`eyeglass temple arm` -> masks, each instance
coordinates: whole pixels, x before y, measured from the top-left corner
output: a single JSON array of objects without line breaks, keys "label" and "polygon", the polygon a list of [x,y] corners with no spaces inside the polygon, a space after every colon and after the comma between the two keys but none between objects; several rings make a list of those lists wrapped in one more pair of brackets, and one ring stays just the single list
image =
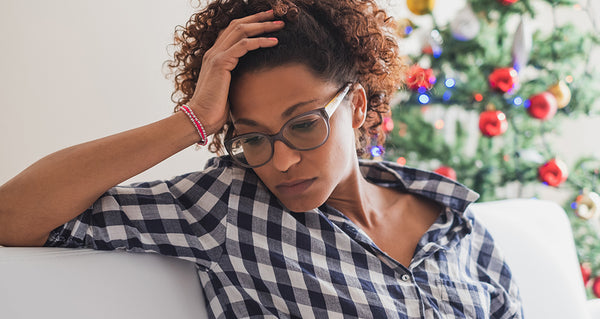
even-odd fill
[{"label": "eyeglass temple arm", "polygon": [[334,98],[334,99],[329,102],[324,108],[328,115],[330,116],[334,113],[337,108],[341,103],[349,91],[352,85],[352,83],[348,83],[344,88],[344,89],[337,94]]}]

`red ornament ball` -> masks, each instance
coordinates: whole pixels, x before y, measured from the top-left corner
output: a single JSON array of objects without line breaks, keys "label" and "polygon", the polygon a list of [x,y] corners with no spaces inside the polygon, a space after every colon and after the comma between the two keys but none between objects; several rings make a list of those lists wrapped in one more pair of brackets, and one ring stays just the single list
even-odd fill
[{"label": "red ornament ball", "polygon": [[391,117],[386,117],[384,119],[383,117],[382,125],[383,131],[387,134],[388,134],[393,131],[394,127],[394,123]]},{"label": "red ornament ball", "polygon": [[516,70],[510,66],[506,68],[499,68],[495,70],[489,75],[488,79],[490,87],[494,90],[504,93],[506,93],[513,89],[518,82],[518,74]]},{"label": "red ornament ball", "polygon": [[542,120],[547,120],[553,118],[556,113],[558,109],[558,104],[557,100],[555,96],[549,92],[543,92],[530,97],[527,103],[527,110],[530,115],[535,118]]},{"label": "red ornament ball", "polygon": [[552,159],[539,167],[538,172],[538,176],[540,180],[550,186],[556,187],[566,181],[568,177],[568,170],[566,165],[562,160],[556,159]]},{"label": "red ornament ball", "polygon": [[593,281],[592,286],[592,291],[596,297],[600,298],[600,277],[596,277]]},{"label": "red ornament ball", "polygon": [[406,82],[409,88],[416,91],[420,88],[424,88],[427,90],[431,89],[436,82],[436,78],[433,73],[433,69],[424,69],[417,65],[413,65],[409,70]]},{"label": "red ornament ball", "polygon": [[584,284],[584,286],[587,286],[587,284],[591,276],[591,268],[589,263],[581,263],[580,266]]},{"label": "red ornament ball", "polygon": [[481,113],[479,120],[479,128],[483,135],[490,137],[497,136],[502,134],[506,131],[508,127],[508,123],[505,115],[503,112],[496,110],[489,110]]},{"label": "red ornament ball", "polygon": [[497,1],[501,3],[501,4],[506,6],[511,5],[517,2],[519,0],[499,0]]},{"label": "red ornament ball", "polygon": [[448,166],[441,166],[434,171],[434,172],[438,174],[446,177],[453,180],[457,180],[457,178],[456,171],[452,168]]}]

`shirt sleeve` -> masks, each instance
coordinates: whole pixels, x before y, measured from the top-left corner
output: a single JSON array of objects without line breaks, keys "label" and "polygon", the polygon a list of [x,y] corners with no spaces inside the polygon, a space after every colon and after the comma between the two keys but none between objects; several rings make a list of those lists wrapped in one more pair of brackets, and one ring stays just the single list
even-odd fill
[{"label": "shirt sleeve", "polygon": [[473,238],[472,245],[472,256],[476,259],[479,280],[488,284],[493,288],[490,291],[491,300],[489,317],[493,319],[523,318],[522,303],[518,286],[514,279],[510,268],[502,253],[491,235],[480,221],[475,218],[470,210],[467,210],[466,215],[471,220],[473,225],[472,234]]},{"label": "shirt sleeve", "polygon": [[206,170],[177,177],[172,180],[113,187],[104,194],[87,210],[72,220],[52,231],[45,245],[51,247],[77,247],[101,250],[113,250],[117,249],[135,252],[153,252],[192,261],[207,268],[222,255],[225,240],[228,203],[231,181],[231,169],[218,160],[210,162]]}]

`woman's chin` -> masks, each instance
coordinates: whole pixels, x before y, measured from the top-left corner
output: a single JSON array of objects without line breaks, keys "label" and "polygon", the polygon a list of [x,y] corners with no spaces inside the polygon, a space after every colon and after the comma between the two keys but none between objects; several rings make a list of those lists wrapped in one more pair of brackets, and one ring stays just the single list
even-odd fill
[{"label": "woman's chin", "polygon": [[316,203],[314,204],[307,201],[299,200],[280,200],[283,205],[290,211],[299,213],[300,212],[306,212],[314,209],[320,206],[320,205]]},{"label": "woman's chin", "polygon": [[326,198],[320,198],[323,196],[310,196],[306,195],[304,196],[299,196],[292,198],[279,198],[280,202],[289,210],[293,212],[305,212],[310,211],[321,206],[326,200]]}]

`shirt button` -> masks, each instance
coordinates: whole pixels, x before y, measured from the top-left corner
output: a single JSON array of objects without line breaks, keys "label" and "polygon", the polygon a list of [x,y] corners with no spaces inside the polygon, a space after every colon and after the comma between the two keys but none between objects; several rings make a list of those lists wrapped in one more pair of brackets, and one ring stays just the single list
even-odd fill
[{"label": "shirt button", "polygon": [[401,276],[401,280],[404,281],[409,281],[410,277],[408,274],[404,274]]}]

